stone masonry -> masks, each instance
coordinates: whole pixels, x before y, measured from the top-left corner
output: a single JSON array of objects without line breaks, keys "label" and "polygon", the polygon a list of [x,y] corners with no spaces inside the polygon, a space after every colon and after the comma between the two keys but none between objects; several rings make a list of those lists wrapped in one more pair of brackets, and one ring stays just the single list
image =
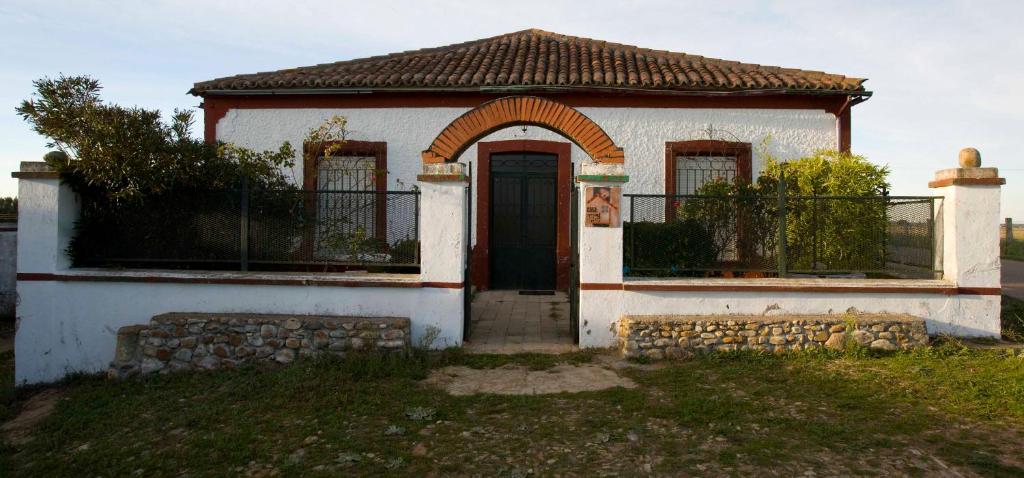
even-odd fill
[{"label": "stone masonry", "polygon": [[115,359],[108,374],[114,377],[126,377],[138,374],[163,373],[179,370],[233,368],[244,363],[263,362],[289,363],[299,356],[310,356],[325,352],[340,355],[355,351],[375,351],[387,353],[405,353],[410,346],[410,320],[406,318],[379,318],[323,316],[189,313],[169,313],[153,317],[149,325],[126,326],[118,330]]},{"label": "stone masonry", "polygon": [[754,350],[777,352],[825,347],[842,350],[848,341],[873,349],[891,351],[929,344],[923,319],[902,315],[848,315],[844,316],[624,316],[619,323],[619,339],[623,355],[629,358],[645,358],[655,360],[686,357],[694,353],[715,351]]}]

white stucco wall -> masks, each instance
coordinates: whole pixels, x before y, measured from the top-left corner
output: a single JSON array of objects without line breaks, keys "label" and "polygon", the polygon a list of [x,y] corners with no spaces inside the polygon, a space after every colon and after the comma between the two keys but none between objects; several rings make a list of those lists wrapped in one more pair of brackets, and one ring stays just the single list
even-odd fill
[{"label": "white stucco wall", "polygon": [[73,371],[96,372],[107,370],[115,350],[117,328],[122,326],[147,323],[154,315],[172,312],[313,314],[380,317],[384,316],[407,317],[411,320],[413,345],[420,345],[429,326],[440,330],[436,341],[430,345],[436,348],[461,344],[462,329],[462,290],[434,288],[381,288],[318,286],[228,285],[162,283],[20,281],[17,288],[22,300],[18,310],[19,324],[15,343],[17,383],[36,383],[56,380]]},{"label": "white stucco wall", "polygon": [[[664,158],[666,142],[706,138],[705,131],[709,126],[728,133],[727,140],[751,142],[754,147],[753,174],[758,175],[764,160],[758,146],[767,138],[767,151],[774,156],[787,159],[802,156],[818,149],[839,147],[835,116],[822,110],[635,108],[581,107],[580,111],[597,123],[625,151],[625,172],[631,178],[624,186],[623,193],[660,193],[664,191]],[[352,140],[387,141],[389,189],[409,190],[422,168],[420,154],[447,125],[470,108],[397,108],[297,109],[231,109],[217,125],[217,139],[260,150],[278,148],[285,140],[299,148],[307,131],[335,115],[347,117]],[[527,127],[525,134],[520,127],[511,127],[493,133],[480,141],[523,139],[567,141],[564,137],[539,127]],[[580,163],[590,160],[581,149],[572,145],[572,158],[578,173]],[[457,160],[469,164],[475,163],[477,150],[474,144]],[[302,179],[301,159],[296,157],[297,165],[291,173],[298,183]]]}]

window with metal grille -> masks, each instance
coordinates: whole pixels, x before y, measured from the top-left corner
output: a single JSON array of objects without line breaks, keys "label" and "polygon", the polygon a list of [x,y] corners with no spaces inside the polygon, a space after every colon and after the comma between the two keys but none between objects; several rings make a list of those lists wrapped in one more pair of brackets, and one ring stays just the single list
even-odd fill
[{"label": "window with metal grille", "polygon": [[363,247],[373,241],[387,241],[387,197],[384,193],[387,188],[386,143],[380,142],[347,141],[328,157],[314,156],[306,165],[305,188],[320,191],[316,196],[315,256],[320,260],[351,261],[367,260],[363,258],[349,256],[367,248]]},{"label": "window with metal grille", "polygon": [[675,194],[688,195],[696,194],[698,190],[706,184],[716,180],[723,180],[730,183],[735,179],[737,172],[737,158],[733,156],[676,156]]},{"label": "window with metal grille", "polygon": [[694,195],[706,184],[719,179],[731,182],[737,180],[751,181],[751,143],[721,141],[717,140],[692,140],[692,141],[666,142],[666,171],[665,191],[667,195]]},{"label": "window with metal grille", "polygon": [[334,156],[327,158],[321,158],[318,165],[317,178],[317,189],[322,190],[353,191],[373,191],[376,187],[376,158],[371,156]]}]

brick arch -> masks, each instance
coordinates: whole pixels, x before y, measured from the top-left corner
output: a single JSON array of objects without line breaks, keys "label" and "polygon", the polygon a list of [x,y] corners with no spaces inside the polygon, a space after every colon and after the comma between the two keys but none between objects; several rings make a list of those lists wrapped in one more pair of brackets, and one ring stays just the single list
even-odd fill
[{"label": "brick arch", "polygon": [[572,107],[544,98],[529,96],[514,96],[500,98],[484,103],[452,121],[434,140],[428,149],[421,153],[424,164],[449,162],[453,161],[468,147],[487,135],[506,127],[520,125],[539,126],[557,133],[572,141],[587,153],[596,163],[624,163],[624,153],[596,123]]}]

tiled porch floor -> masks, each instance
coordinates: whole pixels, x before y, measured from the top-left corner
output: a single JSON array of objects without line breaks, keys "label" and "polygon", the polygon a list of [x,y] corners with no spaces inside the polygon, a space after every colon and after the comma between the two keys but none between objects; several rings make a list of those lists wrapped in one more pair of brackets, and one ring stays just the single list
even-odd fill
[{"label": "tiled porch floor", "polygon": [[521,295],[514,289],[477,292],[472,305],[472,321],[470,337],[465,346],[466,351],[481,353],[521,353],[525,352],[562,353],[576,350],[569,329],[569,305],[566,292],[557,292],[553,295]]}]

